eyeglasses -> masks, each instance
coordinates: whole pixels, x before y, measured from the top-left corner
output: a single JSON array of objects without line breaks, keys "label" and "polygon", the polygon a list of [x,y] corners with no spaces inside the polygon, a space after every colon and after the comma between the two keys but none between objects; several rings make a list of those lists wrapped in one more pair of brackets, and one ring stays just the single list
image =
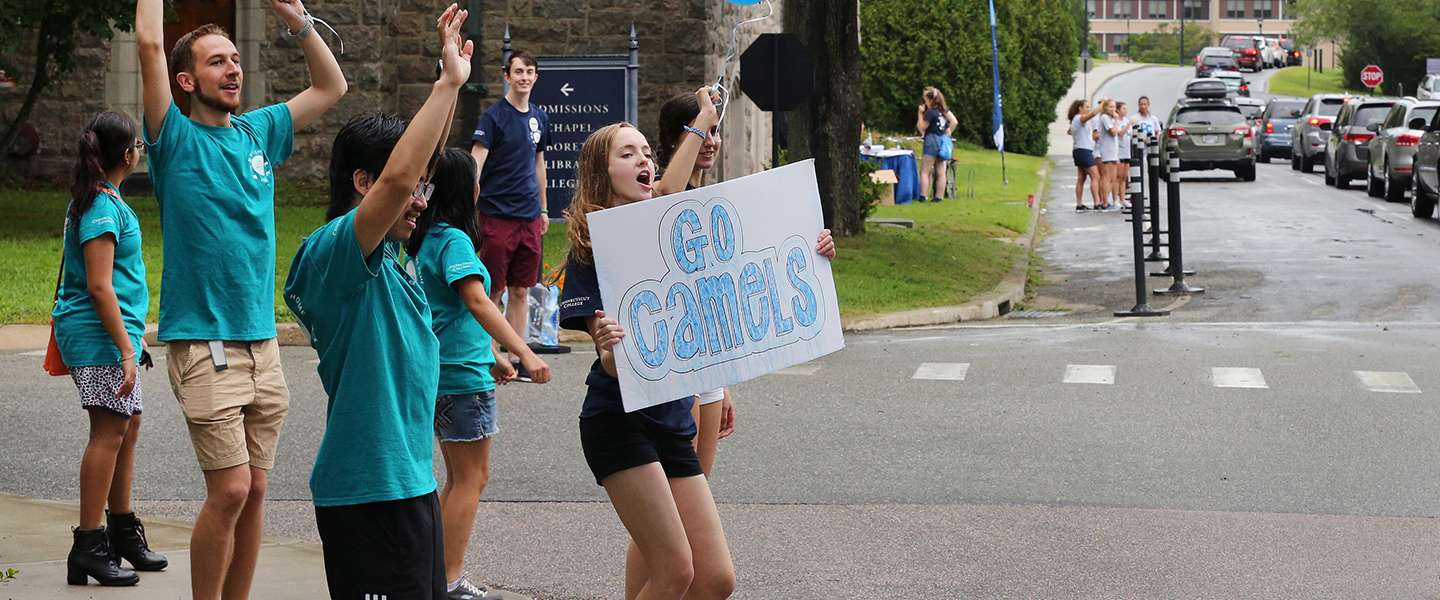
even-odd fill
[{"label": "eyeglasses", "polygon": [[143,148],[144,144],[143,140],[138,140],[138,138],[135,142],[133,147],[136,149],[140,149]]},{"label": "eyeglasses", "polygon": [[420,181],[417,184],[412,193],[412,198],[424,200],[427,204],[434,192],[434,184],[426,181]]}]

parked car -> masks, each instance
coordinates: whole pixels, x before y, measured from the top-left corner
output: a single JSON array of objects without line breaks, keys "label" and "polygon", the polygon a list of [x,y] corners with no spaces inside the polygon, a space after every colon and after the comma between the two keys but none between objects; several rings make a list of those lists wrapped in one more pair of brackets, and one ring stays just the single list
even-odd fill
[{"label": "parked car", "polygon": [[1247,122],[1253,127],[1257,127],[1260,115],[1266,105],[1265,101],[1248,97],[1240,97],[1231,99],[1241,111]]},{"label": "parked car", "polygon": [[1286,55],[1285,66],[1297,66],[1303,64],[1303,54],[1300,49],[1296,46],[1294,40],[1282,38],[1279,42],[1281,46],[1285,51]]},{"label": "parked car", "polygon": [[1237,177],[1245,181],[1255,181],[1254,133],[1239,107],[1226,97],[1226,90],[1209,78],[1193,80],[1186,85],[1186,97],[1178,101],[1168,117],[1166,134],[1161,138],[1161,168],[1168,171],[1169,158],[1177,157],[1180,171],[1224,169],[1233,171]]},{"label": "parked car", "polygon": [[1346,100],[1353,97],[1347,94],[1317,94],[1312,96],[1303,109],[1299,118],[1292,131],[1292,169],[1310,173],[1314,165],[1323,155],[1326,142],[1329,136],[1329,131],[1321,128],[1321,124],[1332,122],[1335,116],[1339,114]]},{"label": "parked car", "polygon": [[1292,99],[1272,99],[1265,107],[1257,124],[1257,162],[1268,163],[1271,157],[1290,158],[1292,145],[1291,132],[1306,104],[1306,100]]},{"label": "parked car", "polygon": [[1420,99],[1440,99],[1440,75],[1431,74],[1424,77],[1418,85],[1416,96]]},{"label": "parked car", "polygon": [[1215,72],[1225,71],[1238,73],[1239,65],[1232,56],[1227,52],[1226,56],[1205,56],[1197,57],[1197,61],[1195,73],[1195,77],[1206,77],[1210,76]]},{"label": "parked car", "polygon": [[1369,126],[1378,135],[1369,142],[1370,161],[1367,182],[1367,193],[1373,197],[1382,197],[1391,202],[1401,202],[1404,198],[1404,193],[1411,185],[1413,160],[1421,136],[1440,106],[1440,101],[1418,99],[1411,97],[1405,97],[1395,103],[1383,122]]},{"label": "parked car", "polygon": [[1253,72],[1258,72],[1262,67],[1259,51],[1260,47],[1253,36],[1237,35],[1228,35],[1222,39],[1221,46],[1231,49],[1237,62],[1241,68],[1248,68]]},{"label": "parked car", "polygon": [[1413,163],[1412,179],[1413,185],[1411,201],[1412,215],[1418,218],[1429,218],[1433,215],[1440,192],[1440,110],[1430,121],[1419,141]]},{"label": "parked car", "polygon": [[1377,135],[1371,125],[1382,123],[1398,99],[1388,98],[1356,97],[1348,100],[1333,123],[1323,123],[1320,127],[1331,131],[1326,143],[1324,157],[1325,183],[1345,190],[1351,180],[1365,175],[1369,167],[1369,142]]},{"label": "parked car", "polygon": [[1262,62],[1265,68],[1277,68],[1284,65],[1284,56],[1283,49],[1279,46],[1278,39],[1266,37],[1256,36],[1257,43],[1259,43]]},{"label": "parked car", "polygon": [[1250,97],[1250,92],[1248,82],[1238,71],[1217,71],[1211,75],[1225,82],[1232,96],[1237,96]]}]

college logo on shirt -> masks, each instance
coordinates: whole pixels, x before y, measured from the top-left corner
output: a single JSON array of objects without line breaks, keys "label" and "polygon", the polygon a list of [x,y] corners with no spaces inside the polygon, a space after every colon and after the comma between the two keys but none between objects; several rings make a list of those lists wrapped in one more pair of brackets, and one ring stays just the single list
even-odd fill
[{"label": "college logo on shirt", "polygon": [[249,166],[252,172],[251,176],[253,180],[257,180],[263,183],[268,183],[272,172],[269,164],[261,150],[252,150],[248,160]]},{"label": "college logo on shirt", "polygon": [[104,216],[106,217],[101,217],[92,221],[92,225],[97,225],[114,224],[114,220],[108,216]]},{"label": "college logo on shirt", "polygon": [[454,272],[468,269],[472,267],[474,261],[450,265],[447,270]]},{"label": "college logo on shirt", "polygon": [[531,116],[529,120],[530,136],[532,141],[532,145],[538,145],[541,138],[540,124],[537,117]]}]

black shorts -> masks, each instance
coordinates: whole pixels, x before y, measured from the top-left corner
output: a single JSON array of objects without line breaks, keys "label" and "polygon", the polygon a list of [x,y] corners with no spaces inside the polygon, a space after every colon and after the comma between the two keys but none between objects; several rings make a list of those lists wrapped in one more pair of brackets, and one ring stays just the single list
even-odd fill
[{"label": "black shorts", "polygon": [[605,478],[617,472],[659,461],[668,478],[690,477],[704,474],[692,443],[693,436],[677,435],[647,422],[633,413],[605,412],[594,416],[580,418],[581,441],[586,460],[597,483],[602,485]]},{"label": "black shorts", "polygon": [[377,598],[392,600],[444,600],[446,592],[442,534],[442,518],[437,494],[433,492],[426,495],[407,499],[345,506],[316,507],[316,520],[323,547],[325,568],[330,597],[334,600],[367,600]]}]

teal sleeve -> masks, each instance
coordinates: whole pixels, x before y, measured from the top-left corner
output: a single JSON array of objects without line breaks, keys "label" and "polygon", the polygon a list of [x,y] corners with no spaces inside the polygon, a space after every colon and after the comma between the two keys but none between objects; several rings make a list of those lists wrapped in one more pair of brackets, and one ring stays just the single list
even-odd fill
[{"label": "teal sleeve", "polygon": [[447,229],[447,234],[439,257],[446,284],[451,285],[465,277],[473,275],[478,276],[485,287],[486,295],[489,296],[489,276],[482,262],[478,259],[473,245],[465,234],[455,229]]},{"label": "teal sleeve", "polygon": [[78,225],[78,242],[82,245],[86,242],[108,233],[113,235],[118,244],[121,236],[123,216],[114,202],[107,194],[102,193],[97,195],[93,204],[82,216]]},{"label": "teal sleeve", "polygon": [[347,214],[332,221],[312,235],[308,252],[309,267],[330,292],[343,299],[349,299],[366,283],[379,274],[386,253],[379,246],[368,258],[362,255],[354,225],[355,210]]},{"label": "teal sleeve", "polygon": [[148,146],[146,156],[152,174],[163,169],[170,159],[170,149],[176,147],[182,138],[186,136],[193,125],[173,101],[163,119],[161,129],[157,138],[151,139],[148,129],[143,125],[143,114],[140,128],[143,142]]},{"label": "teal sleeve", "polygon": [[272,166],[278,165],[289,159],[293,154],[294,130],[293,119],[288,105],[283,102],[247,113],[241,117],[251,124]]}]

